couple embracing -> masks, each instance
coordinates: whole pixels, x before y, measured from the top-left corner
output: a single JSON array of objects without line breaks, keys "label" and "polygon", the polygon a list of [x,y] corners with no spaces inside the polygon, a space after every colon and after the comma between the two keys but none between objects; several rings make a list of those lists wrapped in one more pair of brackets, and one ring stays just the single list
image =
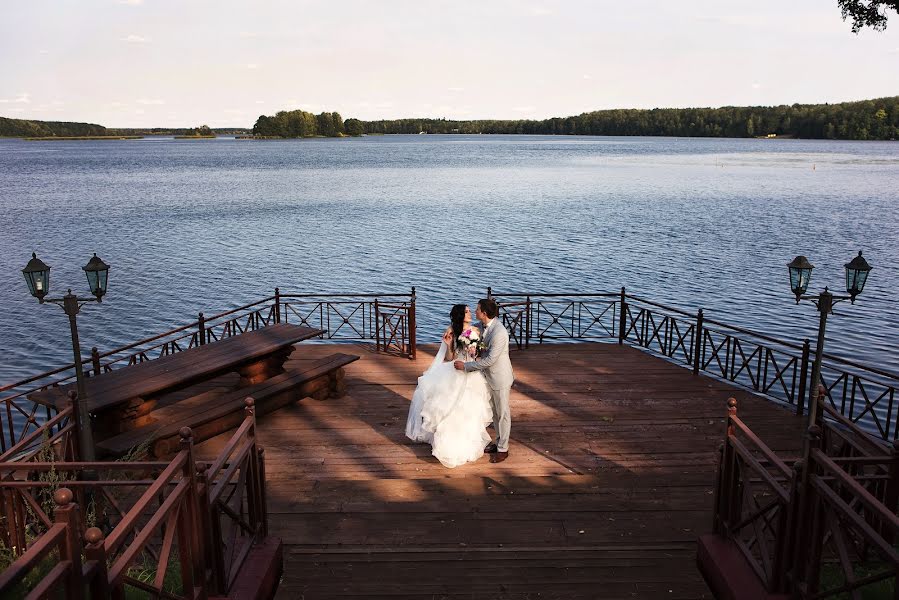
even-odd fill
[{"label": "couple embracing", "polygon": [[[509,335],[498,317],[498,305],[493,299],[482,299],[477,303],[476,316],[484,327],[483,333],[473,326],[470,308],[463,304],[454,305],[450,313],[451,324],[444,334],[440,349],[430,366],[418,380],[407,419],[406,434],[413,441],[431,443],[433,455],[445,466],[451,468],[476,460],[486,453],[491,455],[490,462],[499,463],[508,457],[511,420],[509,397],[514,377],[509,356]],[[485,429],[492,421],[497,439],[493,442]]]}]

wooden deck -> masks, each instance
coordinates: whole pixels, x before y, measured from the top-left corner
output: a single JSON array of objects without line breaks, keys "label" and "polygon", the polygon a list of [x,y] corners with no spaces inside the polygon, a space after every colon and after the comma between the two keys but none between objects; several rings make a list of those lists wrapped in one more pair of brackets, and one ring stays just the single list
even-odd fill
[{"label": "wooden deck", "polygon": [[[418,375],[428,366],[435,348],[420,347],[417,361],[369,353],[363,346],[301,344],[290,360],[308,360],[342,350],[364,355],[347,368],[348,395],[320,402],[309,398],[258,420],[265,451],[270,532],[284,539],[284,576],[277,597],[308,600],[334,597],[425,599],[649,598],[692,599],[711,597],[695,566],[696,537],[710,528],[717,446],[722,442],[727,397],[737,397],[740,414],[771,447],[791,456],[800,448],[801,420],[773,404],[630,347],[604,344],[543,345],[512,354],[517,379],[512,392],[512,439],[509,461],[491,465],[486,458],[453,470],[445,469],[430,454],[430,446],[413,444],[404,437],[406,414]],[[220,436],[199,446],[202,455],[214,453],[224,442]]]}]

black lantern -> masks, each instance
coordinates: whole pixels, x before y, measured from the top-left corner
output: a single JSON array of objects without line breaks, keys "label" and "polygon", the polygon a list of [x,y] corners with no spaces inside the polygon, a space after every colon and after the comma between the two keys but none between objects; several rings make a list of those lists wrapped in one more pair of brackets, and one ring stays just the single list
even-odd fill
[{"label": "black lantern", "polygon": [[805,294],[810,281],[811,273],[814,267],[805,256],[800,255],[796,257],[787,265],[789,269],[791,289],[796,297],[796,301],[798,305],[801,295]]},{"label": "black lantern", "polygon": [[848,263],[845,264],[846,274],[846,289],[851,298],[851,300],[854,304],[855,297],[860,294],[863,290],[868,274],[872,268],[863,257],[860,250],[858,256]]},{"label": "black lantern", "polygon": [[40,301],[46,296],[49,290],[49,275],[50,267],[37,258],[34,252],[32,258],[22,271],[27,283],[30,293]]},{"label": "black lantern", "polygon": [[103,296],[106,292],[108,281],[108,274],[109,266],[106,264],[94,253],[94,255],[83,269],[86,274],[91,292],[100,302]]}]

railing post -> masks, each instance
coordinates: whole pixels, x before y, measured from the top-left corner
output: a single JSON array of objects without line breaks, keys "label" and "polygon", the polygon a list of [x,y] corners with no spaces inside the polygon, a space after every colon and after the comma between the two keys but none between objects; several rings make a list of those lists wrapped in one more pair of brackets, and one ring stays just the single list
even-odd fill
[{"label": "railing post", "polygon": [[[891,512],[896,513],[899,508],[899,440],[894,440],[892,444],[891,455],[891,461],[889,469],[889,477],[884,494],[884,502],[886,506]],[[894,544],[896,540],[894,539],[893,532],[884,524],[882,531],[882,535],[887,543]]]},{"label": "railing post", "polygon": [[198,315],[198,341],[199,345],[206,345],[206,337],[205,319],[204,315],[201,311]]},{"label": "railing post", "polygon": [[376,347],[376,352],[381,352],[380,333],[380,318],[379,303],[377,298],[375,298],[374,303],[374,321],[375,325]]},{"label": "railing post", "polygon": [[724,533],[729,537],[732,518],[739,519],[741,513],[742,497],[739,478],[740,472],[736,465],[738,458],[731,445],[731,440],[735,435],[735,428],[732,421],[737,415],[737,401],[733,398],[729,398],[727,403],[728,409],[724,458],[726,467],[724,482],[723,486],[725,497],[722,503],[722,511],[724,515]]},{"label": "railing post", "polygon": [[93,347],[91,350],[91,358],[93,374],[97,376],[101,374],[101,368],[100,357],[99,352],[97,347]]},{"label": "railing post", "polygon": [[83,591],[82,573],[80,523],[78,504],[73,502],[73,493],[67,488],[59,488],[52,497],[56,506],[54,512],[54,523],[66,525],[65,534],[63,542],[59,547],[60,561],[70,561],[71,565],[65,585],[65,594],[67,599],[76,600],[83,597]]},{"label": "railing post", "polygon": [[[181,452],[186,452],[186,459],[182,471],[182,477],[188,479],[190,483],[185,497],[182,501],[187,505],[179,513],[177,523],[178,551],[180,563],[182,589],[186,597],[192,599],[205,598],[205,585],[203,581],[205,570],[203,562],[202,534],[198,502],[197,485],[195,478],[196,466],[194,460],[192,430],[188,427],[182,427],[179,431]],[[198,582],[200,591],[199,596],[196,592]]]},{"label": "railing post", "polygon": [[[248,470],[246,479],[247,493],[248,514],[251,527],[255,528],[257,524],[261,522],[261,511],[263,508],[260,503],[260,499],[261,491],[258,485],[258,463],[254,444],[247,456],[247,466]],[[255,442],[256,436],[255,401],[252,397],[248,397],[244,400],[245,408],[245,418],[251,419],[251,425],[249,429],[248,434]]]},{"label": "railing post", "polygon": [[263,537],[268,536],[267,500],[265,466],[265,458],[264,447],[257,445],[258,455],[259,481],[260,482],[262,514],[261,533]]},{"label": "railing post", "polygon": [[487,297],[488,299],[492,299],[493,295],[492,292],[492,287],[488,286],[487,291]]},{"label": "railing post", "polygon": [[525,349],[528,349],[531,335],[531,313],[532,307],[531,298],[529,294],[526,298],[525,328]]},{"label": "railing post", "polygon": [[85,582],[89,589],[91,599],[104,600],[110,598],[110,589],[108,579],[107,557],[105,551],[103,531],[96,527],[91,527],[85,532],[84,537],[85,542],[84,553],[86,560],[94,563],[94,572],[89,581]]},{"label": "railing post", "polygon": [[275,305],[274,303],[275,321],[277,323],[281,323],[280,298],[280,291],[277,286],[275,289]]},{"label": "railing post", "polygon": [[719,445],[717,450],[718,458],[718,466],[716,472],[716,483],[714,491],[713,504],[713,532],[717,534],[723,534],[724,532],[720,524],[721,514],[721,505],[724,494],[722,486],[725,479],[725,470],[724,453],[726,442]]},{"label": "railing post", "polygon": [[777,534],[779,538],[775,553],[781,558],[775,560],[775,564],[780,566],[773,571],[773,582],[776,587],[771,592],[786,591],[790,584],[795,588],[796,579],[790,575],[796,563],[798,550],[797,545],[802,517],[801,512],[802,492],[801,488],[806,464],[804,460],[800,458],[792,466],[788,503],[782,510],[787,511],[783,526]]},{"label": "railing post", "polygon": [[810,343],[809,339],[805,339],[803,344],[800,371],[799,387],[798,396],[796,400],[796,414],[800,416],[804,414],[804,407],[806,400],[806,394],[808,378],[808,372],[810,352]]},{"label": "railing post", "polygon": [[794,572],[798,575],[793,585],[803,586],[806,597],[815,595],[819,589],[820,564],[826,527],[824,523],[825,517],[816,494],[812,492],[811,478],[817,471],[814,459],[814,451],[821,448],[821,428],[817,425],[811,425],[807,431],[807,456],[804,460],[804,468],[800,493],[800,516],[797,531],[807,532],[807,537],[800,542],[798,537],[796,543],[797,557],[794,563]]},{"label": "railing post", "polygon": [[694,345],[693,368],[693,374],[697,376],[701,368],[702,354],[703,331],[704,315],[703,309],[700,308],[697,313],[696,321],[696,325],[694,333]]},{"label": "railing post", "polygon": [[620,294],[620,308],[619,321],[618,344],[622,345],[626,335],[626,319],[627,307],[625,287],[622,287]]},{"label": "railing post", "polygon": [[416,358],[416,289],[413,285],[411,293],[411,302],[409,312],[408,326],[409,344],[410,359],[415,360]]}]

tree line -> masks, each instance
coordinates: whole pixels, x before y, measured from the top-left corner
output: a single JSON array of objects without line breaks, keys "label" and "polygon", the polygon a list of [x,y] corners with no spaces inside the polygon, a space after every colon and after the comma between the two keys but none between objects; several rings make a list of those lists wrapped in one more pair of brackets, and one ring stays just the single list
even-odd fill
[{"label": "tree line", "polygon": [[68,137],[101,136],[108,135],[107,129],[99,125],[87,123],[39,121],[6,118],[0,117],[0,137]]},{"label": "tree line", "polygon": [[295,138],[310,137],[341,137],[346,135],[357,136],[365,132],[359,119],[347,119],[345,122],[338,112],[323,112],[317,115],[299,109],[291,111],[280,111],[273,116],[260,115],[253,127],[253,135],[259,137]]},{"label": "tree line", "polygon": [[440,119],[407,119],[366,121],[362,123],[366,134],[458,133],[463,134],[525,134],[704,137],[753,137],[770,135],[813,139],[878,140],[899,139],[899,96],[871,100],[833,104],[802,105],[798,104],[770,107],[741,107],[666,109],[622,109],[595,111],[575,116],[540,120],[479,120],[467,121]]}]

